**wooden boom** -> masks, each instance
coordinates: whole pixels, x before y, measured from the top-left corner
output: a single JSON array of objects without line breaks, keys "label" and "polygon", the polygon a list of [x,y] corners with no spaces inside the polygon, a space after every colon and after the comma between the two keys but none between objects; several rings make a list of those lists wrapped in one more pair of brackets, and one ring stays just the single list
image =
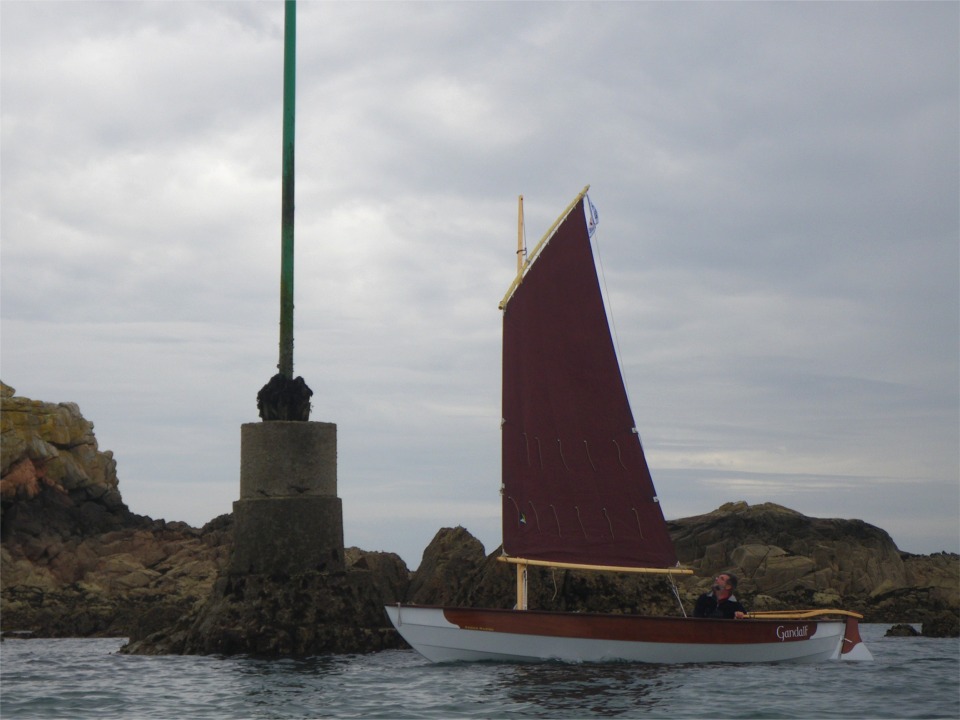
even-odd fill
[{"label": "wooden boom", "polygon": [[659,574],[686,575],[693,575],[693,570],[685,568],[643,568],[623,566],[616,566],[594,565],[535,560],[505,556],[498,556],[498,561],[521,565],[526,565],[548,567],[564,569],[634,573]]},{"label": "wooden boom", "polygon": [[517,595],[516,609],[523,610],[528,609],[527,596],[527,566],[537,566],[564,569],[632,573],[682,575],[688,575],[693,574],[693,570],[684,568],[644,568],[621,566],[607,566],[535,560],[501,555],[497,559],[502,562],[515,564],[517,573],[516,581]]}]

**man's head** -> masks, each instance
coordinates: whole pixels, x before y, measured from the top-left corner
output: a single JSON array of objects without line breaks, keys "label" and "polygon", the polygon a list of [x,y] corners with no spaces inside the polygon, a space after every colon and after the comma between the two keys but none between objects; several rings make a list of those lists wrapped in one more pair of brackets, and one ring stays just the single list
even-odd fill
[{"label": "man's head", "polygon": [[718,592],[726,592],[731,593],[736,589],[738,582],[738,578],[734,575],[730,573],[720,573],[715,579],[714,586],[714,590]]}]

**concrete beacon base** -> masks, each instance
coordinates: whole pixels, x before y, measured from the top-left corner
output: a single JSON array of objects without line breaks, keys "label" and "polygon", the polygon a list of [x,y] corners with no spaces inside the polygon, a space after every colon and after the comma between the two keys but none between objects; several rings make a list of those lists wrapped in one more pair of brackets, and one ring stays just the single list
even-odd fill
[{"label": "concrete beacon base", "polygon": [[235,539],[229,574],[297,574],[305,572],[343,569],[343,532],[341,500],[337,496],[336,425],[332,423],[269,421],[244,424],[241,428],[241,498],[234,503]]}]

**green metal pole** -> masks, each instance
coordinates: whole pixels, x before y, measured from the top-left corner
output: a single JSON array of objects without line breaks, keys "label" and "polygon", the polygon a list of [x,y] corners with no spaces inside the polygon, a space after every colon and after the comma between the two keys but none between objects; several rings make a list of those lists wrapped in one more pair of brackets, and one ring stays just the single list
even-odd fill
[{"label": "green metal pole", "polygon": [[279,373],[287,379],[293,379],[293,321],[294,299],[294,146],[295,124],[296,54],[296,0],[285,0],[283,124],[282,143],[283,147],[282,166],[282,215],[281,232],[282,254],[281,263]]},{"label": "green metal pole", "polygon": [[296,63],[296,0],[286,0],[284,10],[284,74],[282,156],[280,330],[278,373],[257,394],[257,404],[261,419],[265,421],[308,421],[311,408],[310,399],[313,393],[301,377],[293,378],[294,247],[294,158]]}]

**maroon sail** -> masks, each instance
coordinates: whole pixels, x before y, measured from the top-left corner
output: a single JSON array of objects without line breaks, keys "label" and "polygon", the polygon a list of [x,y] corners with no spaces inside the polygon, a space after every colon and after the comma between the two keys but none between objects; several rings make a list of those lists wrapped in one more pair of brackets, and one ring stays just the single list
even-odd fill
[{"label": "maroon sail", "polygon": [[610,333],[592,253],[581,197],[543,247],[503,306],[502,522],[505,554],[527,559],[596,565],[664,568],[674,566],[677,561],[633,420]]}]

